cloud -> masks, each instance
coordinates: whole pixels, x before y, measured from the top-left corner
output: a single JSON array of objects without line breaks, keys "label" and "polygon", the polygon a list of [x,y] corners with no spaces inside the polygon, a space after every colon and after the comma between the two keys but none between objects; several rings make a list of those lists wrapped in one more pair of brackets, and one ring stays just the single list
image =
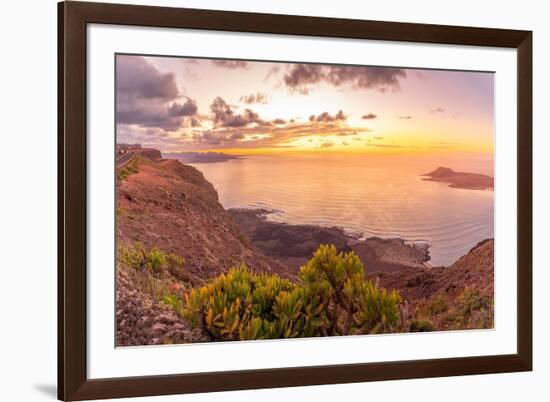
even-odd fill
[{"label": "cloud", "polygon": [[441,113],[441,114],[445,113],[445,110],[443,108],[439,107],[436,108],[431,110],[430,111],[431,114],[436,114]]},{"label": "cloud", "polygon": [[218,67],[226,68],[231,69],[246,68],[248,65],[248,63],[244,61],[240,60],[212,60],[212,63]]},{"label": "cloud", "polygon": [[363,114],[362,119],[368,120],[375,119],[378,117],[377,115],[372,113],[369,113],[364,115]]},{"label": "cloud", "polygon": [[[331,122],[326,122],[308,121],[301,123],[288,123],[284,125],[270,124],[271,125],[252,124],[240,127],[229,127],[217,124],[213,129],[195,132],[187,137],[188,147],[202,147],[215,145],[219,147],[230,148],[234,147],[254,149],[259,148],[290,147],[289,142],[302,137],[314,136],[318,137],[329,136],[340,136],[355,135],[369,130],[363,127],[356,128],[345,125],[341,121]],[[235,137],[234,133],[239,133]],[[261,122],[265,123],[261,118]]]},{"label": "cloud", "polygon": [[286,86],[292,89],[300,91],[304,93],[308,93],[308,85],[318,83],[326,78],[326,74],[324,71],[324,67],[319,65],[303,64],[291,64],[289,67],[289,71],[284,75],[283,79]]},{"label": "cloud", "polygon": [[272,123],[276,125],[282,125],[286,124],[286,121],[285,120],[280,118],[277,118],[273,120]]},{"label": "cloud", "polygon": [[379,140],[381,140],[385,138],[381,136],[377,136],[375,137],[374,138],[374,139]]},{"label": "cloud", "polygon": [[264,82],[268,80],[271,76],[276,74],[280,71],[281,67],[279,64],[274,64],[269,68],[268,72],[264,78],[263,80]]},{"label": "cloud", "polygon": [[309,118],[309,121],[314,122],[314,121],[319,122],[326,122],[343,121],[347,119],[347,117],[341,110],[339,111],[335,115],[331,115],[327,112],[324,112],[316,116],[312,114]]},{"label": "cloud", "polygon": [[348,84],[355,88],[368,89],[372,89],[384,92],[391,90],[396,91],[400,90],[400,80],[406,78],[407,75],[404,69],[389,67],[370,67],[348,66],[323,65],[311,64],[290,64],[286,73],[283,78],[285,84],[291,91],[299,91],[300,93],[307,94],[313,85],[323,82],[336,86]]},{"label": "cloud", "polygon": [[194,100],[180,94],[175,81],[175,76],[171,73],[161,73],[143,57],[131,56],[118,56],[116,66],[116,117],[117,125],[133,125],[145,128],[154,128],[169,131],[174,131],[185,125],[192,125],[194,121],[190,119],[197,114],[197,106]]},{"label": "cloud", "polygon": [[271,124],[260,119],[259,115],[250,109],[245,109],[243,113],[237,114],[234,107],[226,103],[221,97],[216,97],[210,106],[210,109],[214,116],[214,122],[217,127],[244,127],[254,123],[261,125],[268,125]]},{"label": "cloud", "polygon": [[398,118],[401,119],[405,120],[409,120],[413,118],[411,115],[398,115]]},{"label": "cloud", "polygon": [[160,99],[166,101],[175,99],[179,94],[175,79],[174,73],[161,73],[143,57],[131,56],[118,56],[116,64],[116,83],[117,95],[145,99]]},{"label": "cloud", "polygon": [[333,147],[335,144],[333,142],[329,141],[325,141],[320,144],[318,148],[326,148]]},{"label": "cloud", "polygon": [[[343,131],[338,133],[337,136],[351,136],[359,134],[356,132],[358,131],[351,131],[347,132]],[[371,130],[367,129],[363,131],[369,131]]]},{"label": "cloud", "polygon": [[182,104],[177,102],[173,102],[169,107],[168,112],[170,116],[192,116],[196,114],[198,109],[195,101],[189,98]]},{"label": "cloud", "polygon": [[267,104],[268,97],[264,94],[259,92],[255,94],[245,95],[244,95],[239,98],[240,101],[245,103],[248,104],[255,104],[253,103],[262,104]]}]

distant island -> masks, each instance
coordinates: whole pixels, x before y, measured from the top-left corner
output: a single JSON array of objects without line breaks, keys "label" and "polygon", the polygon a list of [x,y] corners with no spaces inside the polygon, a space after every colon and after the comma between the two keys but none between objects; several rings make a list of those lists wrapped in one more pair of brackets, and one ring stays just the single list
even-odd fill
[{"label": "distant island", "polygon": [[422,180],[429,181],[449,183],[449,187],[464,189],[479,190],[494,190],[494,181],[493,177],[481,174],[461,172],[456,172],[448,167],[439,167],[432,172],[422,175],[429,177]]},{"label": "distant island", "polygon": [[238,159],[242,159],[242,156],[229,154],[218,152],[176,152],[172,153],[163,153],[163,158],[176,159],[183,163],[209,163],[224,162],[229,160]]}]

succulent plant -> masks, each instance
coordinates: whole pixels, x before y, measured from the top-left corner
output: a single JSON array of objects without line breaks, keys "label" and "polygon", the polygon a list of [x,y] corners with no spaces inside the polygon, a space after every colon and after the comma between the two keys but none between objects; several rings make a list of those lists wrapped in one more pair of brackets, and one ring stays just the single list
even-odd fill
[{"label": "succulent plant", "polygon": [[395,291],[390,292],[364,279],[364,266],[355,252],[339,253],[333,245],[321,245],[309,262],[300,269],[300,282],[294,283],[278,276],[254,272],[244,265],[233,268],[227,273],[214,278],[202,287],[193,288],[182,297],[173,295],[165,300],[192,325],[200,328],[213,340],[239,340],[285,338],[392,332],[400,320],[400,295]]}]

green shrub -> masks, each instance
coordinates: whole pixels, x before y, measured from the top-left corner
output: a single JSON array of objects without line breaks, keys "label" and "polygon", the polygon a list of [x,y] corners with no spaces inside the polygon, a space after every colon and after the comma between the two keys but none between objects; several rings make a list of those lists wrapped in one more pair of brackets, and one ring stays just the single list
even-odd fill
[{"label": "green shrub", "polygon": [[122,167],[118,169],[117,170],[117,179],[120,181],[124,180],[133,174],[138,173],[139,169],[139,164],[137,160],[136,159],[132,159],[132,160]]},{"label": "green shrub", "polygon": [[483,311],[491,306],[491,299],[487,297],[481,295],[479,289],[473,289],[466,287],[458,297],[458,300],[461,306],[461,312],[464,317],[470,317],[473,312],[479,311]]},{"label": "green shrub", "polygon": [[214,340],[234,340],[305,337],[390,332],[395,331],[399,322],[399,306],[401,299],[396,291],[389,292],[364,279],[364,270],[362,262],[354,253],[338,253],[334,246],[322,245],[307,264],[300,269],[300,283],[293,283],[276,275],[259,274],[251,272],[245,265],[235,268],[213,279],[204,286],[192,289],[181,302],[171,297],[168,302],[192,325],[200,328]]},{"label": "green shrub", "polygon": [[191,281],[189,275],[184,269],[185,263],[185,259],[173,253],[166,254],[166,268],[171,275],[180,280],[187,282]]},{"label": "green shrub", "polygon": [[148,256],[148,265],[152,271],[156,272],[157,273],[162,271],[166,264],[166,257],[164,253],[160,250],[158,248],[154,248],[149,251]]},{"label": "green shrub", "polygon": [[436,315],[444,312],[448,310],[449,308],[448,301],[446,297],[442,294],[437,294],[439,295],[434,296],[429,305],[428,306],[428,312],[432,315]]},{"label": "green shrub", "polygon": [[474,289],[466,286],[457,298],[457,308],[447,317],[447,321],[452,328],[459,329],[471,327],[472,328],[488,328],[493,326],[493,318],[492,309],[493,301],[492,297],[482,295],[479,289]]},{"label": "green shrub", "polygon": [[146,270],[157,275],[167,271],[179,279],[188,277],[184,271],[184,259],[176,254],[170,253],[165,253],[156,247],[146,251],[141,243],[137,242],[132,246],[119,245],[117,258],[120,263],[128,267],[139,271]]},{"label": "green shrub", "polygon": [[411,321],[410,326],[410,332],[428,332],[436,330],[434,325],[430,320],[426,319],[415,319]]}]

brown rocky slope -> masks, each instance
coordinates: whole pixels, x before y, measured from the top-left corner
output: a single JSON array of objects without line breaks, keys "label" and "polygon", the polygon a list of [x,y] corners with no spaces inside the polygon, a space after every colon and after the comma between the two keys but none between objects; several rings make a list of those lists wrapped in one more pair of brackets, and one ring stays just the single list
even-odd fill
[{"label": "brown rocky slope", "polygon": [[488,239],[479,243],[466,254],[449,267],[436,267],[404,270],[390,273],[373,273],[367,274],[368,278],[378,281],[381,286],[398,290],[406,302],[410,315],[414,317],[430,319],[437,329],[443,330],[448,329],[493,328],[494,280],[494,239]]},{"label": "brown rocky slope", "polygon": [[120,242],[129,245],[140,241],[146,249],[157,247],[165,252],[174,253],[184,258],[186,270],[196,284],[242,263],[261,271],[276,273],[282,276],[293,276],[291,270],[279,263],[256,252],[241,233],[218,201],[218,197],[214,188],[197,169],[170,159],[152,160],[136,154],[123,169],[132,166],[132,173],[117,182],[117,236]]}]

